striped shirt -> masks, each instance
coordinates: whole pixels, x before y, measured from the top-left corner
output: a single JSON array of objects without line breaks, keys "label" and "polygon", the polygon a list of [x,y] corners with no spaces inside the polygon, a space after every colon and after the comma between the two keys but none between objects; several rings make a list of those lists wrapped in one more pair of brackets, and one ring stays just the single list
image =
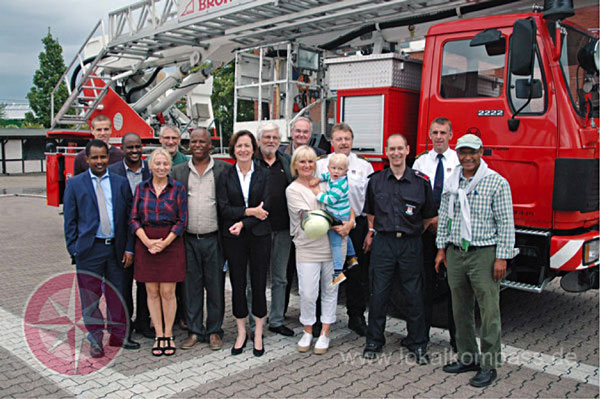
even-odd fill
[{"label": "striped shirt", "polygon": [[[509,183],[504,178],[496,172],[482,179],[473,191],[466,196],[469,202],[472,232],[471,246],[487,246],[496,245],[496,259],[511,259],[519,252],[515,248],[515,234],[512,199]],[[461,246],[460,228],[461,218],[460,201],[456,200],[454,206],[454,218],[449,232],[448,227],[448,207],[450,194],[446,192],[442,196],[440,208],[436,244],[438,248],[443,249],[450,243],[458,247]],[[465,179],[461,170],[459,188],[465,188],[470,179]]]},{"label": "striped shirt", "polygon": [[321,180],[327,182],[326,192],[322,192],[317,195],[317,200],[325,204],[327,211],[339,219],[348,221],[351,211],[349,196],[348,176],[346,175],[336,180],[331,179],[329,173],[327,172],[321,175]]},{"label": "striped shirt", "polygon": [[132,207],[130,221],[133,233],[138,229],[148,225],[172,225],[171,231],[178,236],[181,236],[185,229],[187,224],[188,215],[187,202],[187,194],[184,186],[179,182],[170,178],[167,185],[158,198],[152,184],[152,178],[144,181],[137,186]]}]

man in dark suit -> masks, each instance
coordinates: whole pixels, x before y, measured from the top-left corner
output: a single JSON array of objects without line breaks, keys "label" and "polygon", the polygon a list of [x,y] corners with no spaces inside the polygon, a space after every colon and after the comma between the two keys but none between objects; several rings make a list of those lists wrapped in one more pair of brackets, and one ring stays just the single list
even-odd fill
[{"label": "man in dark suit", "polygon": [[[292,141],[288,144],[284,144],[280,145],[279,149],[282,153],[292,156],[295,149],[303,145],[309,145],[313,130],[312,123],[307,117],[298,117],[294,123],[291,130],[291,137]],[[326,154],[326,151],[318,147],[312,147],[318,156]]]},{"label": "man in dark suit", "polygon": [[[216,188],[220,182],[221,176],[231,165],[226,162],[210,157],[212,146],[209,133],[206,129],[200,128],[191,132],[189,145],[192,153],[192,159],[173,168],[172,177],[184,185],[188,194],[188,222],[185,235],[186,253],[186,276],[183,285],[185,308],[185,316],[188,328],[188,337],[181,345],[181,349],[190,349],[200,342],[209,342],[210,349],[217,350],[222,348],[224,305],[224,285],[223,258],[218,231]],[[204,304],[204,290],[206,290],[207,314],[205,325],[203,312]]]},{"label": "man in dark suit", "polygon": [[[141,182],[150,178],[151,174],[146,161],[142,159],[142,142],[140,136],[132,132],[128,132],[122,138],[122,148],[124,155],[124,161],[111,164],[107,170],[111,173],[127,178],[131,191],[134,196],[137,185]],[[137,287],[136,294],[137,313],[135,322],[131,321],[131,329],[128,333],[125,347],[130,346],[139,348],[139,344],[131,339],[131,330],[135,329],[139,333],[148,338],[154,338],[154,334],[150,327],[150,317],[147,302],[147,294],[144,282],[136,282]],[[125,269],[124,282],[124,290],[122,294],[131,320],[134,310],[132,293],[134,269],[132,267]]]},{"label": "man in dark suit", "polygon": [[[75,262],[82,305],[82,311],[91,346],[90,353],[92,357],[97,358],[105,356],[102,344],[104,321],[104,317],[97,306],[104,290],[111,336],[109,342],[109,346],[122,346],[126,337],[126,310],[119,293],[123,291],[124,269],[132,266],[134,245],[133,236],[129,231],[128,224],[132,201],[132,196],[127,180],[122,177],[107,172],[108,158],[108,147],[105,142],[93,139],[86,146],[86,154],[89,170],[68,180],[64,197],[64,228],[67,250]],[[103,284],[109,285],[103,290]]]}]

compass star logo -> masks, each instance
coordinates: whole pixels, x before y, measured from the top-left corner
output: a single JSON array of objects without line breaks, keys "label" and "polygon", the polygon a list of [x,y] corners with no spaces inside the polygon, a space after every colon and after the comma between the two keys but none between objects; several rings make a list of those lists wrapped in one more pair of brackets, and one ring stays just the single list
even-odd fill
[{"label": "compass star logo", "polygon": [[[93,273],[66,273],[55,276],[42,283],[34,292],[27,302],[24,320],[24,330],[27,343],[34,357],[45,366],[60,374],[73,375],[83,375],[95,372],[110,364],[120,351],[121,347],[107,345],[111,341],[122,342],[126,329],[126,317],[121,317],[119,321],[104,319],[108,315],[110,319],[114,314],[127,315],[122,298],[113,285]],[[94,337],[101,337],[104,356],[96,358],[91,356],[92,347],[90,330],[94,330]],[[110,308],[112,312],[108,311],[106,298],[110,298]],[[112,333],[109,341],[107,331]],[[89,287],[101,287],[101,290]],[[83,297],[85,306],[81,303]]]}]

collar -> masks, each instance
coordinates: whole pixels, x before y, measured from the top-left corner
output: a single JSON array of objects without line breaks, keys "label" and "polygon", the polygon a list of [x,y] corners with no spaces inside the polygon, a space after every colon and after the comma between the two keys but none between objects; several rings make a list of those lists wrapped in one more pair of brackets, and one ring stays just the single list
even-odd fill
[{"label": "collar", "polygon": [[145,167],[143,159],[141,163],[141,168],[137,171],[132,170],[127,164],[125,160],[124,158],[123,163],[126,171],[130,171],[134,173],[142,173]]},{"label": "collar", "polygon": [[[448,148],[443,154],[442,152],[443,157],[445,160],[449,160],[450,156],[454,150],[452,150],[449,146]],[[428,155],[432,161],[435,161],[437,157],[438,154],[434,149],[430,150]]]},{"label": "collar", "polygon": [[[256,157],[257,160],[267,163],[261,151],[259,150]],[[279,150],[276,150],[275,153],[275,159],[274,163],[280,160],[281,156]]]},{"label": "collar", "polygon": [[400,179],[396,179],[396,178],[392,171],[390,167],[384,169],[384,174],[385,172],[384,178],[386,179],[390,179],[392,178],[397,181],[401,181],[406,180],[410,182],[412,181],[412,177],[414,176],[414,173],[412,173],[412,168],[406,166],[403,175]]},{"label": "collar", "polygon": [[[139,184],[147,187],[151,187],[152,185],[152,181],[153,177],[151,175],[151,177],[145,180],[141,183]],[[172,186],[174,186],[174,180],[170,177],[168,177],[167,187]]]},{"label": "collar", "polygon": [[460,167],[460,171],[459,178],[461,180],[467,180],[467,181],[471,180],[474,176],[470,177],[472,178],[467,178],[464,176],[462,166],[458,166],[459,169]]},{"label": "collar", "polygon": [[[236,170],[238,174],[242,174],[242,173],[237,162],[236,161],[235,166]],[[251,165],[251,167],[249,171],[249,173],[253,173],[254,171],[254,163],[252,160]]]},{"label": "collar", "polygon": [[[100,180],[102,180],[110,176],[109,174],[108,167],[105,172],[105,174],[100,177]],[[91,171],[92,170],[88,168],[88,172],[92,180],[94,180],[98,177],[91,172]]]},{"label": "collar", "polygon": [[[196,173],[198,176],[198,173],[191,157],[188,162],[188,166],[192,173]],[[212,156],[209,155],[209,163],[206,169],[205,168],[204,174],[205,174],[210,170],[212,169],[214,165],[214,161],[212,157]]]}]

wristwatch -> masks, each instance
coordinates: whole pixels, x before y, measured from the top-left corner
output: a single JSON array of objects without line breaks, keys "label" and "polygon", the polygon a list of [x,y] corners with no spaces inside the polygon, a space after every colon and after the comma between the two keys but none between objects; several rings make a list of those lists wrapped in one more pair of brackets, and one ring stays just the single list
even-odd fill
[{"label": "wristwatch", "polygon": [[369,228],[368,231],[374,233],[372,234],[376,234],[376,230],[373,228]]}]

